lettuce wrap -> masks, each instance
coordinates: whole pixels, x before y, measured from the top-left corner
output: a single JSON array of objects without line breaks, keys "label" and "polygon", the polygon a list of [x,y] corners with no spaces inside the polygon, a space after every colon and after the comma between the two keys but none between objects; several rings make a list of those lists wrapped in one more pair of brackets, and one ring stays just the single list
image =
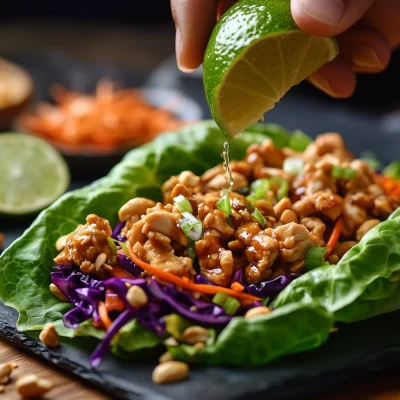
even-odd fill
[{"label": "lettuce wrap", "polygon": [[[304,274],[287,285],[272,303],[273,312],[248,320],[236,316],[206,348],[196,350],[186,345],[170,348],[175,358],[203,363],[248,366],[260,365],[283,355],[309,350],[319,346],[326,341],[335,322],[352,322],[400,309],[400,213],[397,209],[387,221],[379,224],[365,235],[359,244],[353,247],[338,264],[318,267]],[[161,200],[161,184],[171,176],[187,169],[199,174],[219,163],[224,139],[214,122],[206,121],[178,131],[164,134],[151,143],[130,151],[120,163],[105,177],[84,188],[67,193],[39,215],[28,230],[0,256],[0,299],[7,305],[15,308],[19,313],[17,328],[23,331],[41,330],[45,323],[53,322],[61,336],[72,337],[79,334],[101,339],[105,334],[84,322],[77,331],[63,327],[62,316],[72,308],[71,304],[61,302],[49,291],[50,275],[56,254],[55,243],[59,237],[69,233],[91,213],[95,213],[109,220],[112,225],[116,225],[118,209],[132,197],[146,197],[157,201]],[[295,148],[308,139],[304,134],[298,132],[293,136],[279,126],[268,124],[256,124],[230,143],[230,156],[232,160],[243,158],[247,147],[253,143],[260,143],[269,136],[278,148],[287,146]],[[126,357],[138,350],[157,347],[163,341],[132,320],[122,328],[112,343],[112,352],[118,356]]]}]

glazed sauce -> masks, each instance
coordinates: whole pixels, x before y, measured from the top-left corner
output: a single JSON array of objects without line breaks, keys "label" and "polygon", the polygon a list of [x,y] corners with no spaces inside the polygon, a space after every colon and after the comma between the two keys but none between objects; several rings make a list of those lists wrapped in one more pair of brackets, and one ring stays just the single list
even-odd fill
[{"label": "glazed sauce", "polygon": [[227,188],[226,193],[230,193],[232,191],[233,183],[233,179],[231,170],[229,164],[229,142],[225,141],[223,146],[223,150],[221,154],[221,155],[223,159],[223,171],[227,184]]}]

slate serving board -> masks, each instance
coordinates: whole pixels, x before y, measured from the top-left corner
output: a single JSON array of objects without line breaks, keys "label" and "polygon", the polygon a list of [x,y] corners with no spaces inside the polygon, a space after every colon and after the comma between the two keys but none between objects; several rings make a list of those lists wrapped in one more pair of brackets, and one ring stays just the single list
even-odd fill
[{"label": "slate serving board", "polygon": [[[125,361],[109,356],[97,371],[92,371],[88,364],[89,356],[94,347],[93,339],[66,341],[57,349],[50,351],[41,345],[35,337],[16,331],[15,326],[17,315],[16,311],[0,303],[0,336],[36,356],[93,385],[117,399],[218,400],[249,399],[309,399],[313,396],[325,396],[342,388],[344,384],[375,378],[380,374],[392,373],[400,368],[400,357],[399,312],[379,316],[356,324],[340,326],[339,332],[332,335],[327,343],[313,351],[283,358],[261,368],[253,369],[222,368],[218,367],[193,368],[188,381],[165,386],[156,386],[151,383],[151,374],[155,361]],[[300,128],[314,136],[318,133],[329,130],[338,131],[344,134],[350,148],[357,154],[364,149],[372,149],[382,161],[386,162],[399,157],[398,146],[400,139],[400,113],[396,112],[396,103],[400,98],[400,87],[390,78],[400,63],[400,51],[397,56],[397,64],[382,77],[373,95],[368,90],[376,77],[368,78],[353,101],[338,101],[327,98],[305,84],[301,85],[290,92],[278,106],[267,115],[269,121],[279,123],[290,129]],[[168,61],[148,80],[147,85],[174,87],[195,98],[207,113],[200,77],[183,76],[176,72],[175,61]],[[0,220],[0,229],[6,236],[6,246],[29,226],[32,218],[15,221]],[[373,104],[380,105],[375,110]],[[74,182],[74,187],[82,185]]]},{"label": "slate serving board", "polygon": [[261,368],[247,369],[212,367],[198,367],[192,369],[188,380],[175,384],[160,386],[153,385],[151,381],[151,373],[156,363],[124,361],[109,355],[97,371],[92,371],[87,363],[93,347],[91,340],[65,341],[55,350],[48,350],[33,337],[16,331],[15,324],[17,313],[12,309],[0,304],[0,336],[14,344],[53,364],[57,367],[89,383],[117,399],[192,400],[212,400],[267,399],[272,400],[296,398],[297,399],[309,399],[313,396],[327,395],[336,391],[346,383],[353,383],[376,376],[390,368],[392,372],[400,365],[400,337],[398,331],[400,312],[383,315],[355,324],[340,326],[338,332],[331,335],[327,343],[318,349],[305,353],[285,357]]}]

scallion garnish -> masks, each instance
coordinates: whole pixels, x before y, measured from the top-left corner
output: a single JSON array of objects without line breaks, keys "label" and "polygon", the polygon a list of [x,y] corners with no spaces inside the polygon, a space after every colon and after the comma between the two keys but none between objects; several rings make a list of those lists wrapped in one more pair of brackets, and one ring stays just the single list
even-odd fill
[{"label": "scallion garnish", "polygon": [[325,255],[327,251],[327,247],[325,247],[315,246],[308,249],[305,259],[305,266],[307,271],[308,271],[321,266],[324,264],[325,256]]},{"label": "scallion garnish", "polygon": [[183,217],[180,221],[180,226],[183,231],[188,239],[195,242],[201,239],[203,231],[202,229],[202,225],[201,221],[200,221],[190,213],[188,212],[184,212],[182,213]]},{"label": "scallion garnish", "polygon": [[295,130],[290,137],[288,147],[298,152],[303,152],[308,146],[313,141],[311,137],[310,137],[300,130]]},{"label": "scallion garnish", "polygon": [[303,170],[304,166],[304,163],[302,159],[298,157],[287,157],[284,161],[283,165],[283,169],[284,171],[289,173],[292,175],[296,175],[300,174]]},{"label": "scallion garnish", "polygon": [[277,186],[277,199],[280,200],[283,198],[288,196],[289,185],[287,181],[283,178],[278,176],[275,176],[271,178],[271,182],[275,185]]},{"label": "scallion garnish", "polygon": [[398,161],[393,161],[383,170],[383,174],[392,178],[396,180],[399,180],[400,178],[400,162]]},{"label": "scallion garnish", "polygon": [[256,218],[259,223],[261,227],[264,227],[266,223],[266,219],[265,218],[260,211],[256,208],[255,208],[253,213],[252,215]]},{"label": "scallion garnish", "polygon": [[130,253],[126,244],[123,242],[115,240],[115,242],[117,242],[119,246],[123,249],[124,252],[126,257],[128,258]]},{"label": "scallion garnish", "polygon": [[270,182],[269,180],[265,178],[260,178],[262,179],[258,179],[253,182],[252,183],[250,187],[251,193],[251,195],[258,199],[265,199],[267,195],[267,193],[270,189]]},{"label": "scallion garnish", "polygon": [[190,201],[186,197],[182,195],[179,195],[174,198],[174,201],[178,208],[181,213],[186,212],[193,213],[193,210]]},{"label": "scallion garnish", "polygon": [[221,197],[221,198],[217,203],[217,208],[226,213],[228,217],[230,216],[232,212],[229,195],[227,194],[226,194]]},{"label": "scallion garnish", "polygon": [[381,169],[381,164],[378,160],[373,152],[369,151],[363,151],[360,155],[359,159],[363,160],[368,163],[369,166],[375,171],[377,171]]},{"label": "scallion garnish", "polygon": [[356,177],[357,173],[357,171],[349,167],[342,167],[338,165],[334,165],[332,169],[332,176],[338,179],[341,179],[350,180]]},{"label": "scallion garnish", "polygon": [[189,240],[188,243],[188,254],[189,256],[192,260],[194,262],[196,257],[195,246],[195,242],[191,240]]},{"label": "scallion garnish", "polygon": [[108,237],[107,240],[112,253],[112,256],[115,257],[117,253],[117,248],[115,242],[115,240],[110,237]]},{"label": "scallion garnish", "polygon": [[240,302],[236,299],[222,292],[217,292],[214,296],[212,300],[213,303],[223,308],[224,309],[226,314],[229,315],[234,315],[239,308],[240,306]]}]

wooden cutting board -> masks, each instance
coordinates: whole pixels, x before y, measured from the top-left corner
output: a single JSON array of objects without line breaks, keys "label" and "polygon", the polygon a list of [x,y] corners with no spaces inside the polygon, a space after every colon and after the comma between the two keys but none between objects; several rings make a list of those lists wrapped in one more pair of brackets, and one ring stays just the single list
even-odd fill
[{"label": "wooden cutting board", "polygon": [[66,375],[59,372],[52,368],[17,350],[4,341],[0,340],[0,363],[9,362],[16,362],[19,366],[12,372],[10,384],[5,385],[5,392],[0,394],[0,400],[20,400],[21,398],[15,387],[15,383],[18,377],[27,374],[35,374],[42,378],[50,379],[54,383],[54,388],[46,395],[41,399],[53,400],[106,400],[111,398],[100,393],[81,382],[70,378]]}]

